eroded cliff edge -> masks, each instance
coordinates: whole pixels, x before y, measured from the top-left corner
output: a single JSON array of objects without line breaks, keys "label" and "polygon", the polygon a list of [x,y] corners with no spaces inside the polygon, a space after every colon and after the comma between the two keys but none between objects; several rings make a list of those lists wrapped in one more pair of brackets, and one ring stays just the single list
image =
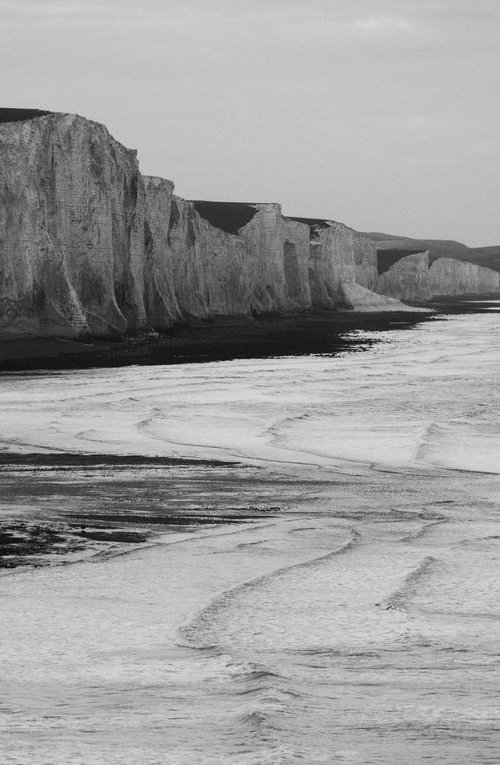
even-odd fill
[{"label": "eroded cliff edge", "polygon": [[0,109],[0,337],[40,336],[47,337],[110,336],[150,329],[163,330],[184,319],[228,315],[252,315],[320,309],[403,310],[398,289],[381,283],[377,268],[377,243],[338,222],[285,217],[277,204],[243,204],[188,201],[175,196],[172,181],[140,175],[136,153],[119,144],[102,125],[75,115],[45,113],[8,115],[3,121]]},{"label": "eroded cliff edge", "polygon": [[429,251],[408,255],[400,259],[389,268],[381,273],[377,278],[376,289],[384,294],[396,296],[403,301],[414,302],[424,302],[441,295],[455,296],[467,294],[482,295],[480,294],[500,293],[500,273],[491,269],[452,258],[440,258],[432,261]]},{"label": "eroded cliff edge", "polygon": [[377,246],[377,273],[370,284],[371,288],[383,294],[395,296],[404,301],[421,303],[442,295],[455,296],[467,294],[479,295],[483,294],[500,293],[500,247],[470,248],[460,242],[441,240],[418,240],[380,234],[366,234]]}]

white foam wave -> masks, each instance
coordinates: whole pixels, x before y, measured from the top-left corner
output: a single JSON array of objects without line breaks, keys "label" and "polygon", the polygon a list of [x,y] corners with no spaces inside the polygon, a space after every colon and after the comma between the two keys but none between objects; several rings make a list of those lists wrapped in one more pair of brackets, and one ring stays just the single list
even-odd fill
[{"label": "white foam wave", "polygon": [[354,472],[369,464],[406,469],[421,464],[443,468],[497,472],[500,441],[500,394],[497,382],[500,375],[500,329],[495,316],[477,315],[418,325],[414,330],[387,332],[387,341],[360,354],[342,355],[334,358],[316,357],[235,361],[193,365],[142,367],[3,377],[0,392],[0,445],[4,450],[58,450],[234,459],[249,461],[315,465]]}]

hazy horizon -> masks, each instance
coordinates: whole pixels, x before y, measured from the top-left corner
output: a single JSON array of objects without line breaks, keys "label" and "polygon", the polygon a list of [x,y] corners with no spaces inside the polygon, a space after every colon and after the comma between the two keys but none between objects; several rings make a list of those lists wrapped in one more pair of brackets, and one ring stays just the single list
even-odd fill
[{"label": "hazy horizon", "polygon": [[105,124],[116,139],[137,151],[142,172],[172,179],[180,196],[206,200],[280,202],[286,215],[337,219],[360,231],[378,231],[422,238],[456,239],[472,246],[500,244],[499,195],[500,139],[496,133],[500,115],[500,6],[493,0],[424,0],[417,5],[407,0],[311,0],[307,5],[297,0],[257,0],[251,4],[235,0],[186,0],[181,4],[166,0],[124,1],[34,0],[21,4],[12,0],[0,0],[4,43],[0,55],[4,78],[1,106],[35,108],[76,113]]}]

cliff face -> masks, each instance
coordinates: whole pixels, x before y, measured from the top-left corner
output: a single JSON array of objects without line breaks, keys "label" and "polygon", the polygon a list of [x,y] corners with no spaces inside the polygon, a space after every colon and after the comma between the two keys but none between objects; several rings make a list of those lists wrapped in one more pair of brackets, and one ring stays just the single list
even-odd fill
[{"label": "cliff face", "polygon": [[431,263],[438,259],[447,258],[477,265],[500,272],[500,246],[495,246],[471,248],[458,241],[450,240],[417,239],[372,232],[364,235],[377,245],[377,259],[382,271],[388,268],[403,257],[413,254],[429,252]]},{"label": "cliff face", "polygon": [[129,326],[145,325],[142,279],[144,192],[135,154],[114,141],[104,127],[72,115],[49,115],[36,119],[0,125],[0,333],[8,334],[64,335],[122,333]]},{"label": "cliff face", "polygon": [[[105,127],[74,115],[34,113],[11,114],[0,125],[0,336],[38,335],[47,336],[110,335],[154,327],[163,330],[182,318],[330,308],[373,308],[373,295],[352,288],[358,276],[373,268],[373,244],[341,224],[325,221],[318,227],[302,220],[284,217],[276,204],[233,204],[189,202],[173,195],[173,183],[164,179],[140,176],[136,155],[112,139]],[[376,307],[391,307],[389,299]]]},{"label": "cliff face", "polygon": [[166,223],[168,244],[165,258],[172,270],[172,284],[182,316],[206,318],[212,315],[243,314],[247,312],[247,295],[248,291],[247,276],[245,269],[245,250],[244,243],[238,236],[227,233],[212,226],[197,213],[192,203],[174,196],[172,200],[170,219]]},{"label": "cliff face", "polygon": [[[308,228],[290,225],[281,215],[279,205],[246,205],[252,212],[240,221],[244,226],[235,233],[232,223],[226,224],[233,205],[221,203],[194,203],[177,197],[159,179],[146,179],[146,230],[150,244],[146,243],[146,253],[153,252],[152,262],[158,275],[152,281],[149,275],[152,266],[146,260],[147,282],[156,284],[154,301],[148,299],[148,319],[156,327],[180,317],[206,318],[213,315],[247,314],[306,308],[310,306],[307,272]],[[208,219],[216,219],[226,230],[212,225]]]},{"label": "cliff face", "polygon": [[311,304],[313,308],[332,308],[339,307],[362,310],[367,302],[367,296],[360,291],[354,292],[351,284],[356,283],[370,289],[376,273],[376,246],[356,231],[338,222],[318,220],[309,222],[310,230],[310,250],[308,262],[309,279],[311,295]]},{"label": "cliff face", "polygon": [[280,204],[261,204],[256,206],[256,215],[240,231],[240,236],[245,243],[249,281],[251,285],[251,310],[255,313],[271,312],[275,310],[294,310],[307,309],[311,306],[307,266],[309,250],[309,227],[282,217]]},{"label": "cliff face", "polygon": [[[346,297],[342,285],[355,279],[360,236],[340,223],[324,222],[318,242],[315,227],[295,219],[283,217],[279,204],[236,205],[232,203],[190,202],[175,196],[157,179],[146,179],[146,228],[158,232],[152,235],[153,246],[146,247],[146,253],[152,249],[156,254],[153,259],[162,275],[162,282],[167,288],[159,310],[152,313],[150,300],[147,311],[150,322],[159,329],[162,315],[169,320],[181,317],[205,318],[212,315],[259,314],[280,311],[297,311],[315,308],[363,308],[367,296],[357,294],[354,307]],[[375,248],[367,241],[373,260],[373,269]],[[150,222],[151,210],[157,211],[154,223]],[[163,305],[176,307],[166,314]]]},{"label": "cliff face", "polygon": [[[367,289],[354,290],[352,285],[358,280],[371,285],[376,274],[376,248],[374,244],[343,224],[327,221],[316,222],[284,217],[279,204],[236,205],[231,203],[189,202],[173,196],[165,261],[170,263],[176,296],[182,315],[202,317],[220,314],[259,314],[271,312],[322,309],[390,310],[396,308],[395,302],[372,295]],[[397,303],[399,311],[404,307]]]},{"label": "cliff face", "polygon": [[442,257],[432,261],[429,252],[409,255],[399,259],[379,276],[374,286],[377,292],[411,302],[422,302],[438,295],[478,294],[500,292],[500,273],[488,268],[450,258]]},{"label": "cliff face", "polygon": [[438,292],[477,291],[480,284],[492,292],[499,286],[476,267],[463,263],[461,272],[442,259],[429,267],[424,255],[402,259],[382,275],[377,272],[377,243],[342,224],[331,221],[284,217],[278,204],[191,202],[175,196],[173,182],[140,174],[135,152],[127,149],[112,138],[105,127],[74,115],[11,112],[0,123],[0,336],[64,336],[121,334],[150,328],[164,329],[185,318],[319,309],[404,310],[396,299],[420,300]]}]

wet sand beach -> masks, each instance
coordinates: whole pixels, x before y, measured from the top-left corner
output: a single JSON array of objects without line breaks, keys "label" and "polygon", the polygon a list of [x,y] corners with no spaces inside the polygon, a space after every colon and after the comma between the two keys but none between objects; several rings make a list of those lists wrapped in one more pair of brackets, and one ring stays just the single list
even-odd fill
[{"label": "wet sand beach", "polygon": [[[241,358],[265,358],[271,356],[345,352],[354,349],[361,344],[354,336],[346,337],[346,333],[358,330],[379,332],[397,328],[411,327],[429,317],[429,311],[423,307],[421,313],[398,312],[367,314],[346,311],[334,312],[272,315],[255,317],[216,317],[206,321],[194,320],[173,327],[164,333],[107,339],[84,339],[78,340],[47,338],[0,340],[0,372],[42,369],[70,369],[126,366],[132,364],[163,364],[194,363]],[[365,336],[363,343],[365,347],[371,341]]]},{"label": "wet sand beach", "polygon": [[[8,523],[47,524],[83,547],[40,553],[0,575],[3,751],[6,763],[294,763],[298,762],[421,763],[497,762],[500,749],[499,680],[498,504],[500,499],[499,339],[498,316],[489,312],[421,322],[411,329],[357,335],[360,351],[348,354],[236,360],[195,364],[7,374],[0,388],[2,516]],[[124,541],[127,532],[145,538]]]}]

